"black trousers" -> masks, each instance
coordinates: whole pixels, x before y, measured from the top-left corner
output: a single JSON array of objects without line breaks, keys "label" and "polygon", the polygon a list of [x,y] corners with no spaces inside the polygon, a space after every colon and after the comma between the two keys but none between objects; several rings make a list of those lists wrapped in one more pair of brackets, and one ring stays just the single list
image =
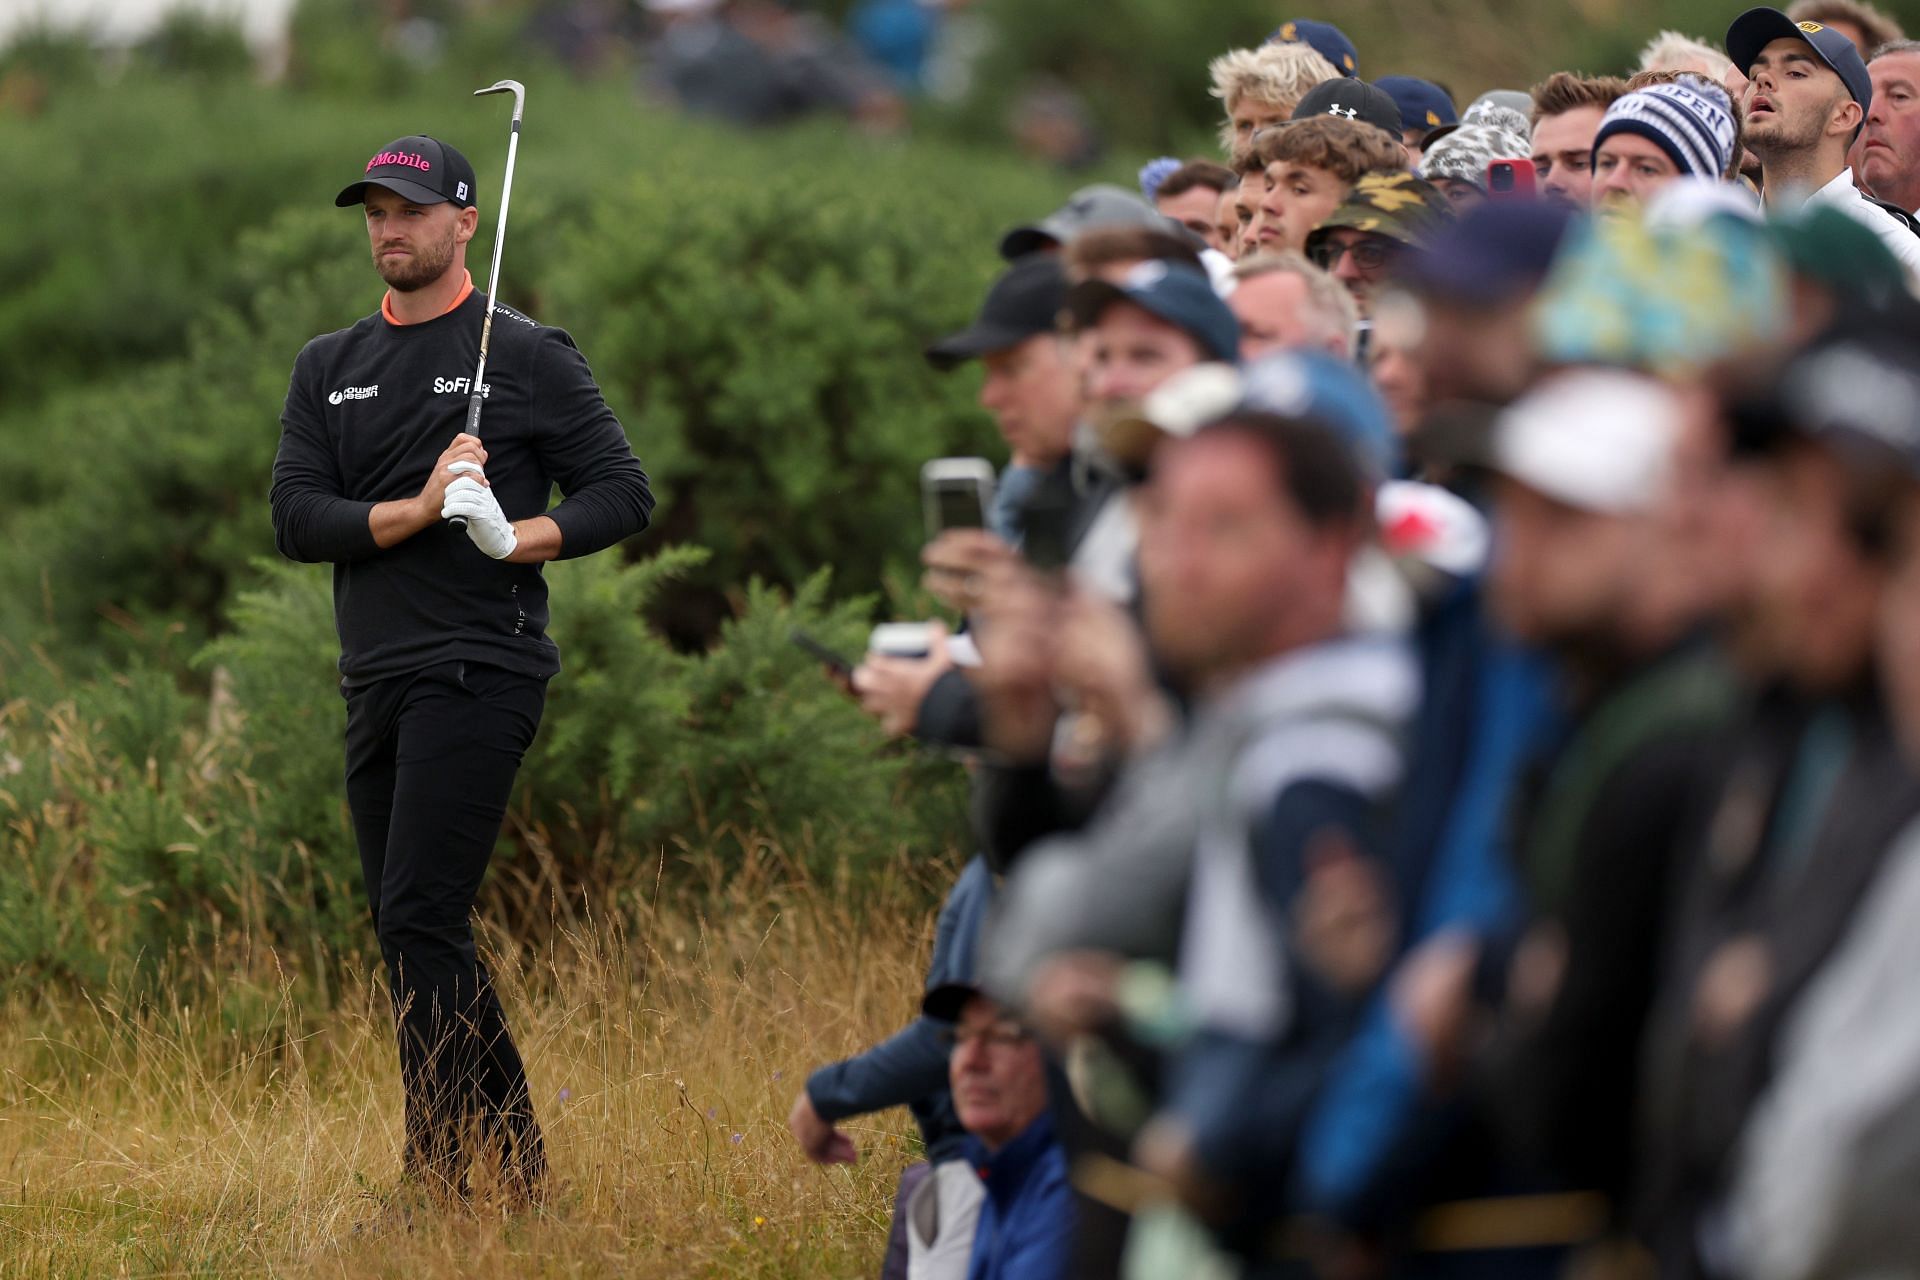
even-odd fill
[{"label": "black trousers", "polygon": [[531,1193],[545,1173],[545,1155],[523,1067],[486,969],[477,956],[469,918],[499,832],[519,764],[536,733],[544,705],[546,681],[475,663],[451,662],[347,691],[346,785],[373,923],[391,982],[405,1100],[405,1173],[438,1190],[464,1194],[468,1164],[478,1149],[498,1151],[506,1179]]}]

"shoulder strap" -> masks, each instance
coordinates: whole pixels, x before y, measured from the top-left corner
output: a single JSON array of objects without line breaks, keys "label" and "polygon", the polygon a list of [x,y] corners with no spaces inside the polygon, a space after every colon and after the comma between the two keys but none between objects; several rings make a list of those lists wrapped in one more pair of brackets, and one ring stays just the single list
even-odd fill
[{"label": "shoulder strap", "polygon": [[1912,233],[1920,238],[1920,220],[1916,219],[1912,213],[1896,205],[1863,192],[1863,197],[1870,203],[1880,208],[1898,221]]}]

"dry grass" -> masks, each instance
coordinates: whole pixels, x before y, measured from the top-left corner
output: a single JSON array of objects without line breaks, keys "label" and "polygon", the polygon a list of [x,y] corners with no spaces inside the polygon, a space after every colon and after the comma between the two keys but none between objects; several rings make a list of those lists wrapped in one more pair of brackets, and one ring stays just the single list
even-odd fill
[{"label": "dry grass", "polygon": [[[78,999],[18,999],[0,1010],[0,1277],[251,1276],[852,1276],[874,1273],[912,1125],[901,1111],[852,1128],[866,1156],[855,1169],[818,1170],[799,1159],[783,1121],[806,1070],[892,1031],[914,1008],[931,929],[927,890],[941,873],[902,866],[862,890],[812,883],[764,857],[726,881],[661,900],[650,890],[610,919],[567,915],[538,955],[492,953],[497,980],[528,1064],[558,1183],[553,1207],[534,1219],[443,1218],[405,1234],[368,1239],[353,1232],[397,1174],[400,1093],[383,988],[366,975],[327,1011],[309,1011],[292,992],[310,984],[275,974],[275,957],[228,958],[170,988],[201,990],[204,1006],[171,995],[139,1001],[123,990]],[[212,972],[263,975],[212,982]]]}]

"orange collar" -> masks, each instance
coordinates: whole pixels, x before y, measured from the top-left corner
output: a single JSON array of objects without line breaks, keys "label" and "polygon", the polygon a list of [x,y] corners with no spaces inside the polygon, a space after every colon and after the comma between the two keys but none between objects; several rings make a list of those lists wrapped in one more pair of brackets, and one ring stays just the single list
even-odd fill
[{"label": "orange collar", "polygon": [[[474,287],[471,272],[467,271],[462,289],[440,315],[448,314],[462,305],[473,291]],[[395,326],[404,326],[406,322],[399,321],[391,307],[391,289],[383,297],[381,305],[381,313],[388,323]]]}]

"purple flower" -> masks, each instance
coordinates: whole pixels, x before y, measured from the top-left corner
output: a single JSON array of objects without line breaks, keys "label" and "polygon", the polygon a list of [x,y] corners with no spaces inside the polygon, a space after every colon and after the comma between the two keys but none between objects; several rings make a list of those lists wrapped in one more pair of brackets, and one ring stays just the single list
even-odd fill
[{"label": "purple flower", "polygon": [[558,1101],[564,1103],[570,1100],[571,1096],[571,1089],[563,1086],[558,1093]]},{"label": "purple flower", "polygon": [[736,1132],[730,1136],[730,1143],[736,1146],[741,1144],[744,1138],[744,1133]]},{"label": "purple flower", "polygon": [[717,1118],[717,1108],[711,1106],[705,1111],[706,1117],[710,1120]]}]

